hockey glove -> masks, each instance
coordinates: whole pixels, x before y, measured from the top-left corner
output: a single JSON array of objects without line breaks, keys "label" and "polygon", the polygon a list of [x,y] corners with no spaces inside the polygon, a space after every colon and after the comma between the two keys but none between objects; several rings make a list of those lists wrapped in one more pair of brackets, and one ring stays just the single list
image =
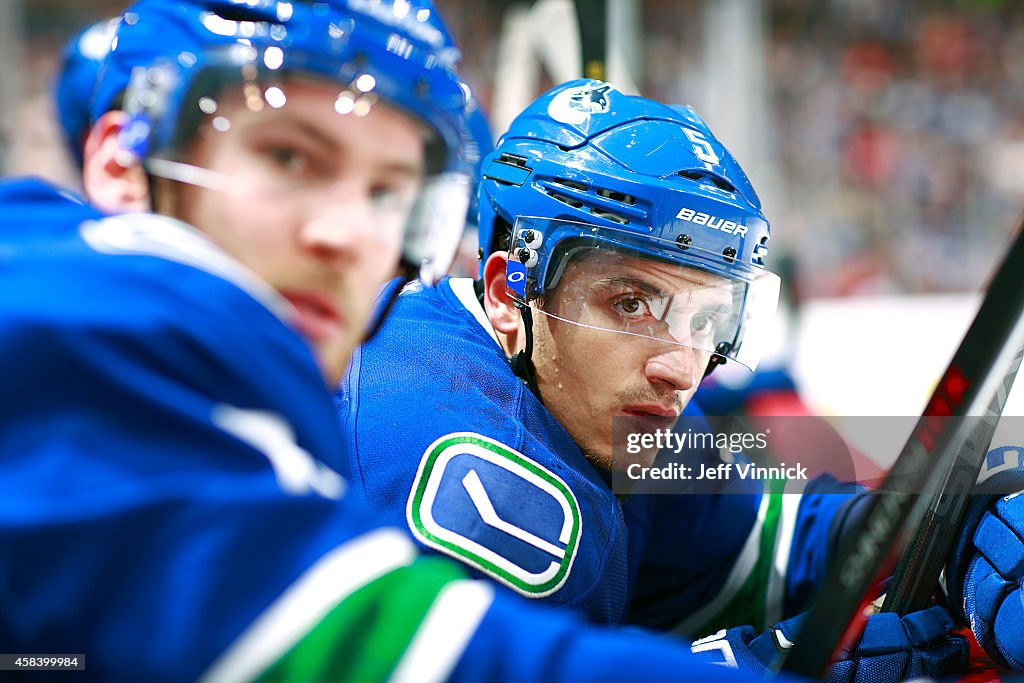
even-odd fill
[{"label": "hockey glove", "polygon": [[969,624],[978,641],[993,659],[1016,670],[1024,670],[1024,539],[1024,492],[998,498],[988,504],[968,541],[958,549],[947,572],[951,600]]},{"label": "hockey glove", "polygon": [[[968,657],[967,639],[953,633],[954,620],[944,608],[936,606],[904,617],[891,613],[876,614],[869,618],[864,632],[856,647],[829,668],[827,679],[831,683],[886,683],[927,676],[936,678],[963,673]],[[804,617],[798,616],[779,623],[756,638],[750,626],[725,630],[693,642],[690,650],[705,661],[740,668],[753,668],[766,672],[773,661],[793,646],[793,639],[800,629]]]}]

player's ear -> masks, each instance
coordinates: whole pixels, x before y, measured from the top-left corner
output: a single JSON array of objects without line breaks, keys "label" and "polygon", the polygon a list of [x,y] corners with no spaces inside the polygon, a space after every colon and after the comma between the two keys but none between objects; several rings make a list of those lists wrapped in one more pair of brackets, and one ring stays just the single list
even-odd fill
[{"label": "player's ear", "polygon": [[103,211],[110,213],[145,212],[152,209],[147,175],[137,160],[132,159],[120,144],[119,137],[129,115],[121,111],[110,111],[103,115],[91,129],[84,146],[83,184],[87,196],[92,204]]},{"label": "player's ear", "polygon": [[496,332],[506,335],[513,335],[518,331],[521,323],[521,316],[506,291],[506,274],[507,254],[502,252],[495,252],[490,255],[485,263],[484,270],[484,305],[489,321]]}]

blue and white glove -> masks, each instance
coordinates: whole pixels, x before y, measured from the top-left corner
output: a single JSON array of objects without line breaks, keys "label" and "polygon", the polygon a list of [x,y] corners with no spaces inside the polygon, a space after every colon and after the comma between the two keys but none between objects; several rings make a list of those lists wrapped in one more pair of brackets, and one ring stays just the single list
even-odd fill
[{"label": "blue and white glove", "polygon": [[[827,679],[830,683],[882,683],[922,677],[939,678],[963,673],[967,663],[969,647],[965,638],[952,633],[956,623],[943,607],[935,606],[903,617],[890,613],[875,614],[868,619],[863,635],[855,648],[829,668]],[[804,616],[798,616],[782,622],[755,638],[753,629],[748,626],[719,631],[713,635],[691,643],[691,651],[706,662],[766,672],[778,655],[793,647],[793,639],[800,629]]]},{"label": "blue and white glove", "polygon": [[951,602],[970,626],[980,644],[996,662],[1018,670],[1024,670],[1024,492],[998,498],[993,502],[985,500],[978,524],[966,527],[974,531],[959,545],[946,572]]},{"label": "blue and white glove", "polygon": [[1024,536],[1024,446],[1006,445],[991,449],[986,457],[964,525],[945,572],[947,593],[954,616],[969,624],[976,638],[989,656],[999,664],[1018,670],[1024,670]]}]

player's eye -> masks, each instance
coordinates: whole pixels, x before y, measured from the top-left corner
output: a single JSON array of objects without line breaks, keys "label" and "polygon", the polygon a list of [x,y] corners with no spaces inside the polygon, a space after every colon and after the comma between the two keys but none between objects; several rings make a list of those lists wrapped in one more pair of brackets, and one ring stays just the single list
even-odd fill
[{"label": "player's eye", "polygon": [[714,309],[700,312],[693,316],[690,323],[691,331],[694,335],[707,336],[713,335],[717,330],[723,326],[727,317],[727,313],[722,310]]},{"label": "player's eye", "polygon": [[267,148],[265,154],[272,162],[276,166],[290,175],[304,176],[310,174],[314,167],[314,162],[308,154],[292,146],[280,145],[275,145]]},{"label": "player's eye", "polygon": [[715,321],[713,317],[705,313],[702,313],[695,316],[691,321],[691,329],[694,334],[706,334],[711,332],[715,326]]},{"label": "player's eye", "polygon": [[612,300],[611,305],[612,309],[621,316],[629,320],[638,320],[650,315],[651,311],[649,302],[643,298],[633,295],[623,295]]},{"label": "player's eye", "polygon": [[371,186],[370,193],[371,202],[378,210],[407,212],[414,201],[416,192],[415,186],[411,183],[388,184],[388,183]]}]

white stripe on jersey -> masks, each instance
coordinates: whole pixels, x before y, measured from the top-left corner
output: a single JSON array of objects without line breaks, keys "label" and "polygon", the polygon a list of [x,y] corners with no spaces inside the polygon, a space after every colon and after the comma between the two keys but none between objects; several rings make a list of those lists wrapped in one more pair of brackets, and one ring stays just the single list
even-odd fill
[{"label": "white stripe on jersey", "polygon": [[427,683],[447,680],[476,630],[481,620],[493,601],[494,590],[492,585],[482,580],[459,580],[446,585],[440,592],[424,618],[419,629],[392,675],[392,681],[400,683]]},{"label": "white stripe on jersey", "polygon": [[452,291],[465,308],[470,312],[485,331],[498,343],[498,339],[485,311],[477,298],[473,285],[473,280],[469,278],[450,278],[448,283]]},{"label": "white stripe on jersey", "polygon": [[401,530],[383,527],[353,539],[325,554],[281,594],[213,664],[200,679],[200,683],[229,683],[252,680],[271,666],[304,637],[335,607],[353,592],[387,573],[412,562],[417,556],[416,548]]},{"label": "white stripe on jersey", "polygon": [[[789,557],[800,504],[803,498],[800,493],[784,493],[778,518],[772,569],[769,573],[766,593],[765,618],[765,626],[772,626],[782,619],[783,602],[785,595],[785,578],[787,573]],[[794,480],[790,480],[786,485],[788,489],[803,486],[805,482]]]},{"label": "white stripe on jersey", "polygon": [[682,635],[691,634],[724,608],[743,585],[754,568],[758,559],[762,534],[771,495],[766,492],[762,494],[755,523],[721,590],[709,601],[696,611],[679,622],[673,631]]}]

